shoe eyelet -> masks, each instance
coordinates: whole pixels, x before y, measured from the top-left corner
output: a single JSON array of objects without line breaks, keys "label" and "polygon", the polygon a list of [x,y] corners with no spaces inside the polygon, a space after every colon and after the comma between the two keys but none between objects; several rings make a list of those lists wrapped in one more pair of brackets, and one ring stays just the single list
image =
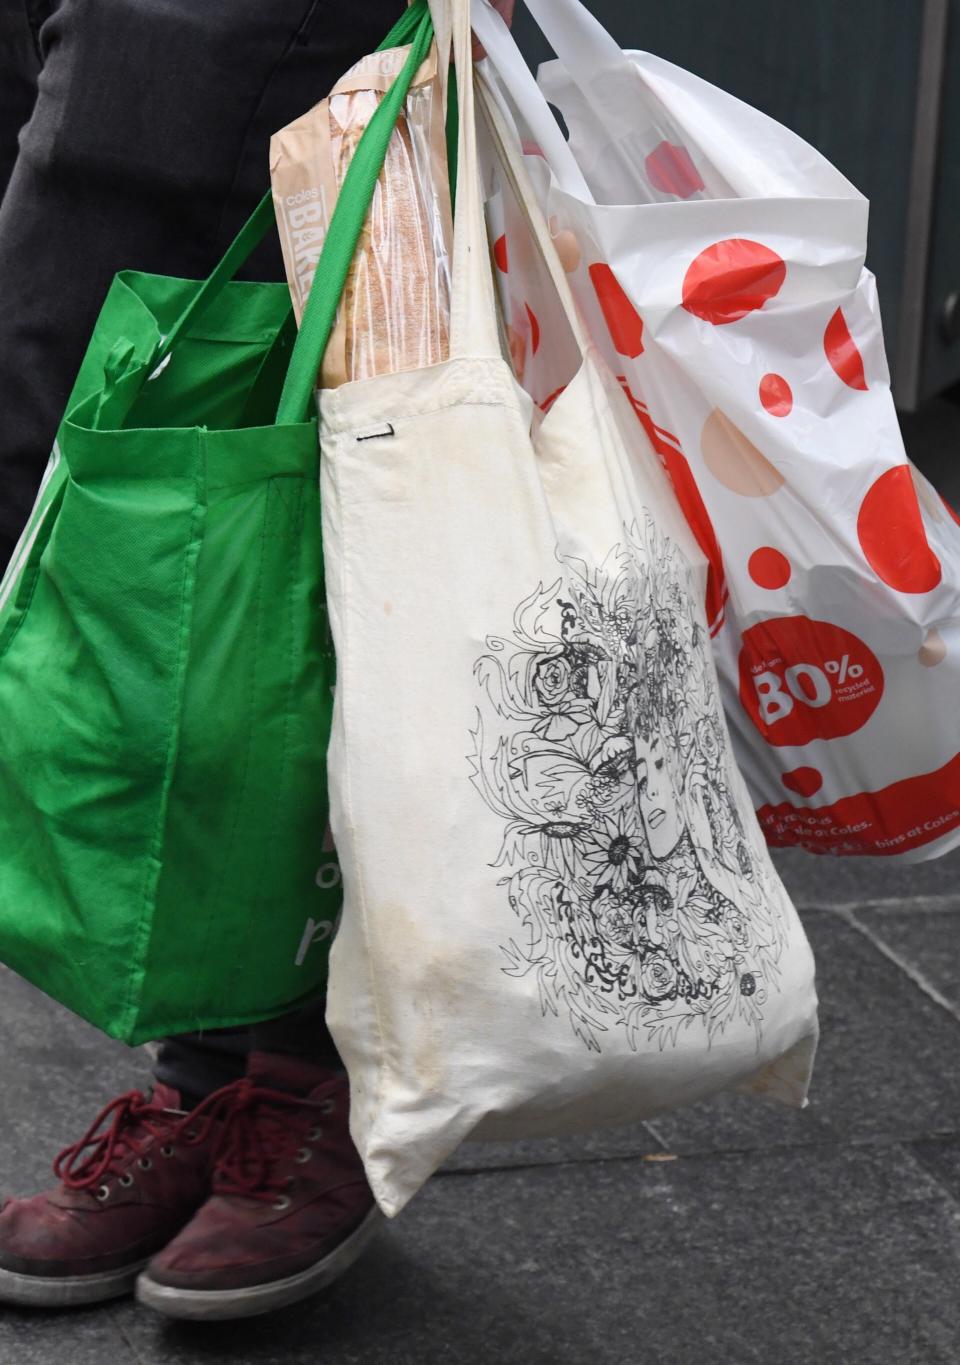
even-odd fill
[{"label": "shoe eyelet", "polygon": [[303,1147],[298,1150],[294,1159],[299,1164],[305,1164],[311,1160],[313,1154],[312,1150],[306,1147]]},{"label": "shoe eyelet", "polygon": [[128,1172],[119,1177],[119,1183],[122,1187],[127,1188],[131,1187],[134,1183],[134,1177]]},{"label": "shoe eyelet", "polygon": [[337,1107],[335,1099],[326,1099],[321,1106],[321,1112],[328,1115],[334,1113]]},{"label": "shoe eyelet", "polygon": [[315,1126],[309,1130],[307,1135],[309,1140],[314,1141],[320,1140],[323,1136],[323,1129],[319,1126]]},{"label": "shoe eyelet", "polygon": [[147,1171],[151,1169],[153,1164],[149,1158],[143,1157],[138,1160],[137,1164],[141,1170]]},{"label": "shoe eyelet", "polygon": [[195,1141],[198,1135],[195,1129],[187,1129],[184,1134],[185,1138],[189,1141]]},{"label": "shoe eyelet", "polygon": [[106,1185],[101,1185],[96,1192],[95,1196],[98,1201],[102,1202],[106,1201],[110,1193],[109,1187]]},{"label": "shoe eyelet", "polygon": [[273,1201],[272,1207],[277,1211],[286,1211],[291,1205],[291,1201],[289,1197],[285,1195],[282,1195]]},{"label": "shoe eyelet", "polygon": [[174,1147],[169,1144],[165,1144],[159,1148],[161,1157],[168,1158],[174,1156]]}]

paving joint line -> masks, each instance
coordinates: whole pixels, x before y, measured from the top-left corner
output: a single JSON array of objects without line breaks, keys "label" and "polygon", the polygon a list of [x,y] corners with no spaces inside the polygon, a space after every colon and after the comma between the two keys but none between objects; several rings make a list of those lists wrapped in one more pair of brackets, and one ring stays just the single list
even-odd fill
[{"label": "paving joint line", "polygon": [[821,912],[841,915],[867,910],[909,909],[910,913],[930,913],[941,912],[960,913],[960,895],[947,894],[911,897],[873,897],[849,901],[835,902],[814,899],[802,901],[794,900],[795,907],[802,912]]},{"label": "paving joint line", "polygon": [[129,1335],[115,1306],[111,1313],[112,1322],[122,1340],[132,1354],[132,1358],[136,1365],[149,1365],[148,1361],[141,1353],[139,1348]]},{"label": "paving joint line", "polygon": [[657,1128],[655,1122],[647,1120],[644,1125],[647,1129],[660,1144],[664,1151],[670,1151],[668,1142]]},{"label": "paving joint line", "polygon": [[930,980],[923,972],[908,962],[868,926],[862,922],[852,910],[837,910],[838,916],[853,929],[867,939],[875,949],[907,976],[924,995],[952,1018],[956,1022],[960,1023],[960,1012]]},{"label": "paving joint line", "polygon": [[506,1174],[512,1172],[560,1168],[584,1165],[603,1165],[613,1163],[643,1163],[651,1166],[665,1164],[661,1159],[665,1154],[681,1161],[700,1160],[726,1156],[753,1156],[819,1149],[839,1151],[852,1148],[869,1148],[884,1149],[898,1147],[911,1149],[918,1143],[956,1141],[960,1136],[960,1130],[940,1130],[925,1134],[883,1136],[849,1139],[837,1138],[803,1141],[788,1141],[758,1145],[715,1147],[683,1152],[668,1148],[664,1153],[628,1153],[607,1156],[562,1158],[558,1160],[536,1161],[490,1166],[473,1166],[439,1170],[435,1175],[445,1178],[464,1176]]},{"label": "paving joint line", "polygon": [[947,1141],[943,1138],[937,1139],[919,1139],[909,1144],[911,1154],[925,1172],[932,1178],[954,1208],[960,1209],[960,1194],[944,1178],[942,1172],[938,1170],[923,1151],[919,1149],[919,1143],[923,1141]]}]

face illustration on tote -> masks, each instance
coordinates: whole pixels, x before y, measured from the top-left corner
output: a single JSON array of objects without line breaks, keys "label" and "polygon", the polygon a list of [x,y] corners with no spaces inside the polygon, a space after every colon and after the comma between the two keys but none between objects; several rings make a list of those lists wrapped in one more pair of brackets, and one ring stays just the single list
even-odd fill
[{"label": "face illustration on tote", "polygon": [[666,857],[676,847],[682,833],[677,796],[666,761],[664,746],[657,731],[646,737],[638,730],[635,735],[636,763],[636,785],[640,815],[651,853],[656,858]]}]

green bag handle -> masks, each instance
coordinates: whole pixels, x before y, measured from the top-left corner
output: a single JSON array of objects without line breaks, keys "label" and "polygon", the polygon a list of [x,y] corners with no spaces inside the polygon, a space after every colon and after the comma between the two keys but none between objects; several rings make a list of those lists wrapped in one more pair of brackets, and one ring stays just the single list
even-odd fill
[{"label": "green bag handle", "polygon": [[346,173],[326,235],[277,410],[277,424],[303,421],[317,383],[318,370],[324,355],[351,264],[398,117],[402,111],[412,79],[427,56],[433,37],[432,19],[424,0],[422,16],[418,23],[407,61],[373,114],[361,138]]},{"label": "green bag handle", "polygon": [[[290,387],[289,372],[276,421],[297,422],[304,420],[351,262],[385,157],[389,140],[416,71],[427,56],[433,32],[427,0],[414,0],[376,49],[383,50],[412,43],[411,53],[364,132],[343,182],[291,360],[291,369],[297,364],[299,407],[294,407],[292,397],[285,403]],[[197,323],[276,223],[272,193],[268,190],[214,269],[157,348],[152,373],[169,357],[180,338]],[[331,306],[330,291],[317,289],[321,267],[336,271],[340,282]],[[312,323],[305,342],[303,333],[311,313],[315,319],[322,306],[324,316]],[[309,385],[304,393],[303,375],[312,373]],[[358,159],[361,163],[359,175],[353,174]],[[307,343],[317,348],[307,356]],[[335,250],[327,254],[332,238]],[[385,105],[390,112],[381,117]],[[375,137],[367,141],[372,129]]]},{"label": "green bag handle", "polygon": [[162,340],[156,354],[156,360],[159,365],[170,354],[182,335],[188,332],[213,303],[274,225],[275,219],[272,191],[268,191],[227,249],[225,254],[166,336]]}]

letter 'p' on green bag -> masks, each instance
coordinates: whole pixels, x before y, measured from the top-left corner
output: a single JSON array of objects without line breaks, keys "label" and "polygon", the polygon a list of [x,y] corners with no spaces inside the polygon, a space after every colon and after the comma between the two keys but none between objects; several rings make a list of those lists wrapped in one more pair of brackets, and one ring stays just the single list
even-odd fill
[{"label": "letter 'p' on green bag", "polygon": [[191,1029],[242,1024],[276,1015],[314,994],[326,971],[326,948],[341,901],[336,855],[325,835],[327,812],[326,748],[331,724],[334,660],[326,622],[320,534],[319,447],[311,390],[398,109],[432,39],[425,0],[419,0],[382,44],[412,43],[409,60],[375,116],[343,186],[299,338],[286,285],[234,282],[233,275],[274,221],[269,193],[205,284],[126,271],[116,278],[104,303],[30,521],[0,587],[0,960],[106,1032],[131,1043]]}]

